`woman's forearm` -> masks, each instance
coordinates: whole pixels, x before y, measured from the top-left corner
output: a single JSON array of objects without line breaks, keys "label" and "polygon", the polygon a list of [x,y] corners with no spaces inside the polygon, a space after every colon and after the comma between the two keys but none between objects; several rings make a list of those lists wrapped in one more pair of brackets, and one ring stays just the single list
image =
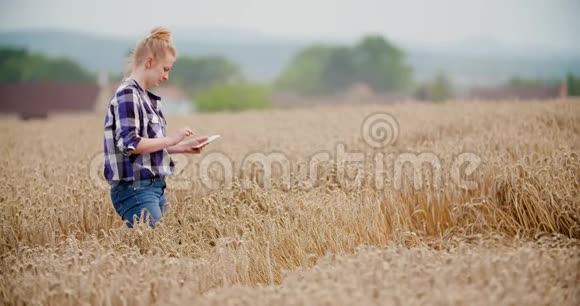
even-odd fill
[{"label": "woman's forearm", "polygon": [[173,140],[169,137],[163,137],[161,138],[141,138],[135,150],[132,151],[131,154],[146,154],[155,152],[160,151],[167,148],[168,149],[174,145]]},{"label": "woman's forearm", "polygon": [[174,154],[183,153],[183,150],[181,146],[178,145],[180,144],[175,144],[177,145],[173,145],[166,148],[169,154]]}]

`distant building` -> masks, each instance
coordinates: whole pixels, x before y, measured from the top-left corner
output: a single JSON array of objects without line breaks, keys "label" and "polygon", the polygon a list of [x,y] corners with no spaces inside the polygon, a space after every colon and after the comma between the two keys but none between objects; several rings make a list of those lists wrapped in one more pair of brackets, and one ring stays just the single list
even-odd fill
[{"label": "distant building", "polygon": [[466,98],[476,100],[546,100],[567,98],[567,94],[566,85],[565,82],[559,86],[509,86],[473,88],[467,93]]},{"label": "distant building", "polygon": [[152,90],[153,92],[161,97],[162,109],[164,113],[169,114],[187,114],[191,113],[195,111],[193,101],[188,98],[186,93],[176,86],[164,86]]},{"label": "distant building", "polygon": [[38,82],[0,83],[0,113],[7,114],[15,114],[24,119],[35,118],[45,118],[49,113],[72,112],[92,112],[95,108],[100,89],[98,83],[82,82],[65,82],[44,81]]},{"label": "distant building", "polygon": [[105,88],[103,87],[108,87],[110,84],[110,78],[108,72],[104,71],[100,71],[98,74],[97,82],[100,87]]}]

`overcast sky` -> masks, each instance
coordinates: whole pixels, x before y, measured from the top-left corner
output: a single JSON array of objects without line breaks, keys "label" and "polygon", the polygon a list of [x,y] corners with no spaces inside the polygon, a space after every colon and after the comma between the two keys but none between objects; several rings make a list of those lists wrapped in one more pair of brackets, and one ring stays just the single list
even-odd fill
[{"label": "overcast sky", "polygon": [[43,27],[78,30],[107,34],[123,35],[146,34],[150,28],[156,25],[164,25],[169,27],[218,28],[245,30],[255,30],[281,38],[300,39],[329,39],[350,40],[370,32],[381,33],[392,39],[407,43],[430,45],[474,39],[495,41],[509,45],[580,49],[580,0],[444,0],[430,1],[407,0],[403,1],[385,0],[289,0],[285,1],[269,0],[205,0],[201,1],[147,0],[134,1],[112,0],[85,1],[81,0],[0,0],[0,30],[28,29]]}]

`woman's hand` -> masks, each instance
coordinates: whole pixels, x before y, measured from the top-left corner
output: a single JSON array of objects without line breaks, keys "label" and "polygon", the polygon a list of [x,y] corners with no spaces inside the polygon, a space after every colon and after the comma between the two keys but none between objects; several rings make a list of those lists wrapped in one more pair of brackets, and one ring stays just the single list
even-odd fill
[{"label": "woman's hand", "polygon": [[169,153],[179,153],[200,154],[204,146],[200,148],[192,148],[195,146],[201,143],[206,141],[208,138],[204,136],[200,136],[202,137],[192,138],[194,139],[185,140],[179,143],[174,146],[175,150],[171,150],[169,151],[173,151]]},{"label": "woman's hand", "polygon": [[176,133],[169,137],[170,140],[172,145],[176,145],[186,137],[192,135],[193,133],[190,127],[181,127]]}]

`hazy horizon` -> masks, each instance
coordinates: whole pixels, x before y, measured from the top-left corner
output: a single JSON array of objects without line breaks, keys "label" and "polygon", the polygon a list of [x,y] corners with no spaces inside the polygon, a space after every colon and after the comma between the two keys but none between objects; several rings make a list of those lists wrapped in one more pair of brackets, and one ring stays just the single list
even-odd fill
[{"label": "hazy horizon", "polygon": [[[197,1],[167,1],[162,5],[154,0],[118,2],[111,0],[102,0],[96,5],[66,0],[40,1],[24,0],[6,0],[0,2],[0,31],[36,30],[41,29],[75,31],[109,36],[126,37],[146,35],[151,28],[157,25],[164,25],[184,36],[188,30],[233,32],[241,34],[254,33],[279,40],[298,41],[320,40],[351,41],[365,34],[376,33],[384,35],[398,42],[420,46],[467,45],[471,42],[492,45],[486,47],[533,47],[573,51],[580,50],[580,42],[577,38],[580,27],[580,1],[569,0],[549,1],[534,0],[530,1],[501,1],[497,0],[464,2],[455,0],[447,0],[425,3],[414,1],[343,0],[339,2],[327,0],[312,2],[302,0],[290,2],[255,0],[242,3],[227,3],[223,0],[204,3]],[[153,15],[152,7],[157,15]]]}]

